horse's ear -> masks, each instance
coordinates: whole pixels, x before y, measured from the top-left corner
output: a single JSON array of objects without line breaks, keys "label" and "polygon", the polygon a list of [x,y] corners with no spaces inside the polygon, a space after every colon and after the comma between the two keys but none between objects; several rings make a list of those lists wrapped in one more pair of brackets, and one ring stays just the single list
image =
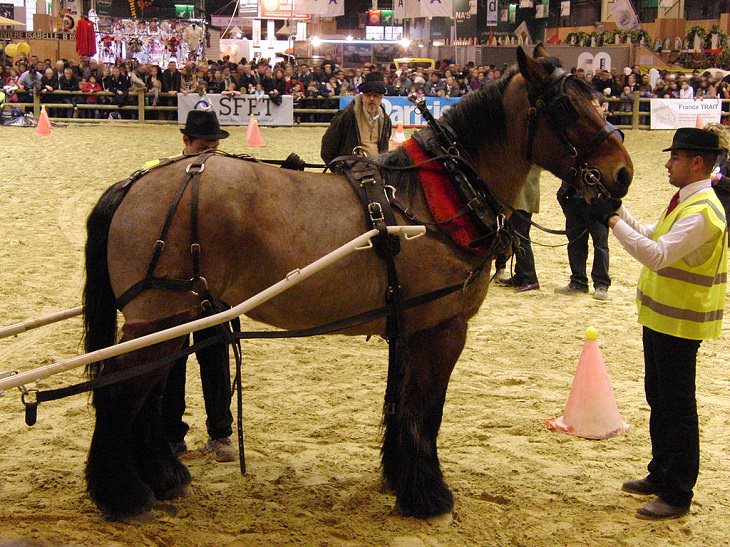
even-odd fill
[{"label": "horse's ear", "polygon": [[545,57],[549,56],[542,42],[539,42],[535,47],[533,51],[533,57],[535,58]]},{"label": "horse's ear", "polygon": [[541,81],[544,76],[541,64],[531,58],[527,55],[522,47],[518,47],[516,51],[518,66],[523,77],[529,82],[534,82]]}]

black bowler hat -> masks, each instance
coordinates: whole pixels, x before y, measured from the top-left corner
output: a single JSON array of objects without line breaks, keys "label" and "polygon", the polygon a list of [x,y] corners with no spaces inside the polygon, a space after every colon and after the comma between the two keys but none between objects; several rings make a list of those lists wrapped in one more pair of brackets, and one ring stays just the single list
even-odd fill
[{"label": "black bowler hat", "polygon": [[226,131],[221,129],[215,112],[208,110],[191,110],[188,114],[185,127],[179,131],[192,139],[219,140],[227,138],[230,134]]},{"label": "black bowler hat", "polygon": [[715,152],[719,153],[723,151],[719,146],[719,139],[717,135],[706,130],[695,128],[680,128],[675,133],[673,139],[672,146],[662,151],[682,150],[704,152]]},{"label": "black bowler hat", "polygon": [[379,72],[369,72],[365,77],[363,81],[358,88],[360,93],[376,93],[381,95],[385,95],[386,91],[383,74]]}]

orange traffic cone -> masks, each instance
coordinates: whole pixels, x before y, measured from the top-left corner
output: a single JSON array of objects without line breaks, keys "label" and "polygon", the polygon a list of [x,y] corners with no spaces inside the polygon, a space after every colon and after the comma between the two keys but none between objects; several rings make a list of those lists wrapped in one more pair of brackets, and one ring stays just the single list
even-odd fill
[{"label": "orange traffic cone", "polygon": [[631,427],[623,421],[619,413],[614,394],[597,340],[598,334],[596,329],[589,327],[586,331],[585,340],[572,386],[565,409],[564,415],[558,418],[546,421],[547,426],[556,431],[591,439],[603,439],[625,433]]},{"label": "orange traffic cone", "polygon": [[395,147],[401,147],[402,143],[406,141],[406,137],[404,132],[403,123],[398,123],[397,129],[395,134],[391,141]]},{"label": "orange traffic cone", "polygon": [[696,118],[695,128],[702,129],[704,128],[705,124],[700,115],[697,115]]},{"label": "orange traffic cone", "polygon": [[258,123],[254,115],[251,113],[246,135],[246,145],[250,147],[261,147],[265,146]]},{"label": "orange traffic cone", "polygon": [[41,136],[45,136],[50,135],[51,131],[51,123],[44,105],[42,107],[41,113],[38,120],[36,129],[35,134]]}]

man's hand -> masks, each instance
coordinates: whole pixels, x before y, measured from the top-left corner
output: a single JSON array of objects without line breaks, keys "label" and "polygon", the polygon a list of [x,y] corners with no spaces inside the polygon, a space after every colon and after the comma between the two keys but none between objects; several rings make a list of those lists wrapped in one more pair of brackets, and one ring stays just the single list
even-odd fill
[{"label": "man's hand", "polygon": [[616,212],[622,203],[620,199],[610,198],[611,199],[597,198],[590,203],[588,210],[588,218],[594,222],[598,222],[606,226],[608,226],[609,219],[617,214]]}]

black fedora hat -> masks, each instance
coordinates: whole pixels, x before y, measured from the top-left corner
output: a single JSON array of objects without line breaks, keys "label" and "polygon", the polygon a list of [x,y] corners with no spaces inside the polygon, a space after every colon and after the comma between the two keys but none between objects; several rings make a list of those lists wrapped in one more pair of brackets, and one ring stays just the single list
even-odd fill
[{"label": "black fedora hat", "polygon": [[179,131],[192,139],[219,140],[227,138],[230,134],[226,131],[221,129],[215,112],[208,110],[191,110],[187,115],[185,127]]},{"label": "black fedora hat", "polygon": [[671,146],[663,151],[682,150],[704,152],[715,152],[719,153],[723,151],[719,146],[719,139],[717,135],[706,130],[695,128],[680,128],[675,132]]},{"label": "black fedora hat", "polygon": [[386,88],[383,75],[379,72],[369,72],[365,77],[363,81],[358,88],[360,93],[376,93],[382,95],[386,94]]}]

